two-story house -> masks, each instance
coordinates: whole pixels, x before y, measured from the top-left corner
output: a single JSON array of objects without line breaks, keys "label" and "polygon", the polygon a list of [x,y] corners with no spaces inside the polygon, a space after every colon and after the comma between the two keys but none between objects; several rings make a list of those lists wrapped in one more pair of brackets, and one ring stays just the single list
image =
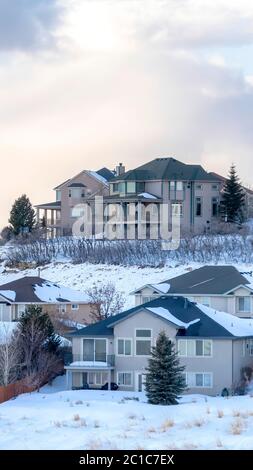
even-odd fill
[{"label": "two-story house", "polygon": [[135,304],[139,305],[160,296],[173,296],[178,295],[187,297],[190,300],[205,305],[214,309],[226,312],[241,317],[253,317],[253,286],[248,279],[244,276],[233,266],[204,266],[181,275],[161,282],[157,284],[149,284],[145,285],[131,293],[135,296]]},{"label": "two-story house", "polygon": [[185,379],[190,393],[200,393],[214,395],[221,393],[224,387],[229,388],[240,380],[242,367],[252,366],[253,354],[253,320],[239,318],[227,313],[219,312],[205,306],[191,302],[186,298],[177,296],[173,297],[162,296],[150,302],[141,305],[75,332],[68,337],[72,339],[73,357],[66,367],[67,388],[100,388],[106,383],[116,382],[121,390],[142,391],[145,385],[145,373],[152,346],[155,346],[158,335],[164,330],[174,343],[179,355],[181,364],[185,366]]},{"label": "two-story house", "polygon": [[[168,213],[169,224],[171,224],[173,211],[176,204],[180,206],[181,229],[183,233],[197,233],[210,230],[214,221],[216,221],[219,215],[220,191],[222,184],[219,178],[205,171],[201,165],[187,164],[181,162],[173,158],[157,158],[128,172],[123,172],[110,181],[110,195],[104,202],[118,204],[124,209],[127,218],[129,203],[136,203],[136,225],[142,221],[146,223],[148,217],[149,224],[157,223],[156,216],[160,224],[162,216],[161,204],[166,204]],[[151,208],[151,216],[147,215],[145,209],[149,205]]]},{"label": "two-story house", "polygon": [[109,193],[109,180],[114,177],[114,173],[106,168],[95,171],[85,170],[83,171],[54,188],[56,196],[54,202],[36,205],[37,213],[37,220],[39,223],[43,223],[48,230],[48,236],[52,237],[66,235],[72,235],[72,228],[73,224],[78,218],[82,216],[82,204],[93,199],[96,195],[103,196],[107,196]]}]

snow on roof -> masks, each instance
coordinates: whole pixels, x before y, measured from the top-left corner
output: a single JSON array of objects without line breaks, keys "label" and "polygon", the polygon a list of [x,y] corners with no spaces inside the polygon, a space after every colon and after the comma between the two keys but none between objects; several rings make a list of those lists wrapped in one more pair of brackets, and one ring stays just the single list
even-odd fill
[{"label": "snow on roof", "polygon": [[77,367],[81,367],[102,368],[107,368],[108,365],[107,362],[97,361],[75,361],[70,364],[70,368],[72,366]]},{"label": "snow on roof", "polygon": [[11,290],[0,290],[0,295],[8,299],[9,300],[14,302],[16,298],[16,292]]},{"label": "snow on roof", "polygon": [[90,170],[86,173],[91,174],[89,175],[93,177],[104,184],[108,184],[108,181],[102,176],[95,171]]},{"label": "snow on roof", "polygon": [[224,328],[235,337],[242,337],[253,336],[253,319],[246,319],[237,317],[234,315],[212,309],[201,304],[197,304],[197,307],[206,315],[217,323]]},{"label": "snow on roof", "polygon": [[165,283],[154,284],[150,284],[152,285],[150,286],[156,290],[160,290],[159,291],[165,294],[170,290],[170,285],[171,284],[163,282]]},{"label": "snow on roof", "polygon": [[166,309],[162,307],[153,307],[151,308],[147,308],[147,310],[148,310],[178,326],[178,327],[187,329],[190,326],[200,321],[200,319],[196,319],[188,323],[183,322],[170,313],[169,310]]},{"label": "snow on roof", "polygon": [[147,192],[144,192],[137,195],[140,197],[142,197],[148,199],[157,199],[157,197]]},{"label": "snow on roof", "polygon": [[53,303],[74,302],[84,302],[89,303],[90,299],[88,295],[74,290],[67,287],[62,286],[53,283],[49,281],[47,281],[41,284],[43,285],[37,285],[39,284],[34,285],[34,292],[37,297],[43,302]]}]

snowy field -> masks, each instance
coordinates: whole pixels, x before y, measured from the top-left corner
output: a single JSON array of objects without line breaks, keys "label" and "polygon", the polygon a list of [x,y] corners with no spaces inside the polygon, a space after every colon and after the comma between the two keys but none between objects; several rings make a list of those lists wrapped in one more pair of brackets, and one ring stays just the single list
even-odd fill
[{"label": "snowy field", "polygon": [[0,449],[20,449],[24,450],[39,449],[74,449],[78,450],[93,449],[132,449],[136,450],[153,449],[253,449],[253,396],[227,398],[190,395],[183,397],[180,405],[167,407],[146,404],[144,394],[132,392],[85,391],[62,391],[62,378],[59,378],[53,387],[45,386],[40,393],[25,394],[0,405]]},{"label": "snowy field", "polygon": [[[140,268],[136,266],[131,267],[103,265],[96,265],[88,263],[74,265],[69,262],[63,263],[55,262],[41,268],[40,272],[42,278],[55,282],[67,287],[79,290],[84,292],[94,284],[100,285],[111,282],[116,286],[117,290],[123,293],[126,299],[125,308],[131,308],[134,304],[134,296],[129,296],[130,292],[147,283],[157,283],[185,273],[190,269],[195,269],[204,265],[196,262],[186,265],[170,265],[160,268]],[[34,276],[38,275],[38,269],[31,269],[22,271],[6,269],[3,264],[0,267],[0,285],[17,279],[23,276]],[[243,272],[249,272],[253,271],[253,265],[233,265]],[[248,275],[249,278],[252,283],[252,278]]]}]

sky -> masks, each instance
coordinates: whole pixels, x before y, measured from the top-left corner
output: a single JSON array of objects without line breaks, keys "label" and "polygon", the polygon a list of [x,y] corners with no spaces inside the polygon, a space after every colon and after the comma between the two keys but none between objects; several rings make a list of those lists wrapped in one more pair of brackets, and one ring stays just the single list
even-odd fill
[{"label": "sky", "polygon": [[97,169],[106,166],[112,169],[121,161],[129,169],[160,156],[172,156],[187,163],[200,163],[208,170],[226,174],[232,162],[236,164],[241,179],[247,185],[253,186],[252,162],[253,150],[253,0],[154,0],[0,0],[0,140],[1,172],[0,227],[7,225],[9,211],[14,200],[25,192],[34,204],[54,201],[53,187],[84,169]]}]

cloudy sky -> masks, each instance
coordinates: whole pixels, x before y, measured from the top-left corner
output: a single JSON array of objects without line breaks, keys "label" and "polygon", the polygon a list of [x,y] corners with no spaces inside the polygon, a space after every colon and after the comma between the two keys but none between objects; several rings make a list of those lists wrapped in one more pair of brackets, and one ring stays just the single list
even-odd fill
[{"label": "cloudy sky", "polygon": [[253,153],[253,0],[154,0],[0,0],[0,132],[1,178],[0,226],[7,223],[9,209],[14,199],[23,193],[27,193],[34,204],[54,200],[53,187],[83,169],[97,169],[102,166],[114,167],[117,162],[124,162],[129,169],[158,156],[172,156],[186,162],[201,163],[208,169],[226,174],[232,161],[236,164],[244,184],[253,185],[252,163]]}]

